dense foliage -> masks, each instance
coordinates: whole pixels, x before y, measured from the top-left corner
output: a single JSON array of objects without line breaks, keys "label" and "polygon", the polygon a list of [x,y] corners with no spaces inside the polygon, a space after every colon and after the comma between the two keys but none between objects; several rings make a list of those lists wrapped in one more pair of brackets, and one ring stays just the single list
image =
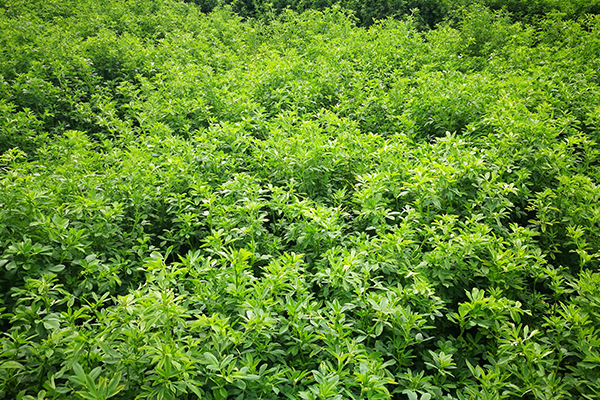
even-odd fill
[{"label": "dense foliage", "polygon": [[168,0],[44,1],[7,0],[0,2],[0,144],[0,399],[280,399],[600,399],[600,86],[600,17],[561,10],[520,22],[518,15],[473,4],[449,14],[435,29],[425,29],[419,14],[378,21],[368,28],[358,27],[354,14],[338,7],[302,12],[265,10],[260,19],[243,19],[226,6],[204,13],[199,5]]},{"label": "dense foliage", "polygon": [[464,7],[476,4],[483,5],[494,10],[506,10],[516,19],[529,21],[537,19],[550,12],[558,12],[569,18],[574,18],[590,13],[596,14],[600,13],[600,0],[371,0],[367,1],[361,0],[185,0],[197,4],[203,12],[208,12],[219,6],[228,5],[240,16],[263,19],[274,14],[278,14],[287,9],[299,12],[310,10],[322,10],[329,7],[340,6],[345,9],[352,11],[359,25],[368,26],[379,20],[389,17],[401,17],[408,14],[412,14],[418,23],[417,27],[433,27],[444,19],[452,18]]}]

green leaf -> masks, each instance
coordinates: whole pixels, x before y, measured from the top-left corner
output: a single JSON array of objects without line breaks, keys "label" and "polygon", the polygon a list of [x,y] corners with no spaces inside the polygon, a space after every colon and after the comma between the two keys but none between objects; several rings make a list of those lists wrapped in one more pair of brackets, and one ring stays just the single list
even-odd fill
[{"label": "green leaf", "polygon": [[51,330],[58,330],[60,327],[60,320],[58,319],[58,315],[54,313],[47,315],[43,320],[43,324],[46,329]]},{"label": "green leaf", "polygon": [[83,386],[85,385],[86,375],[83,369],[79,363],[75,362],[73,365],[73,372],[75,373],[75,377],[71,376],[71,380],[80,385]]},{"label": "green leaf", "polygon": [[99,366],[95,368],[89,374],[92,379],[95,380],[100,376],[102,369],[103,368]]},{"label": "green leaf", "polygon": [[95,395],[88,392],[82,391],[80,391],[76,393],[85,399],[90,400],[98,400],[98,397]]},{"label": "green leaf", "polygon": [[209,352],[205,352],[204,355],[205,362],[211,366],[213,366],[217,368],[218,370],[220,364],[218,360],[213,354]]},{"label": "green leaf", "polygon": [[51,272],[60,272],[64,270],[65,269],[65,265],[59,264],[60,265],[55,265],[51,267],[48,267],[47,270]]},{"label": "green leaf", "polygon": [[188,388],[189,389],[200,399],[202,399],[204,396],[204,392],[196,385],[192,383],[188,382],[186,384]]},{"label": "green leaf", "polygon": [[377,337],[381,335],[383,331],[384,326],[383,323],[378,323],[375,327],[375,336]]},{"label": "green leaf", "polygon": [[237,380],[232,383],[240,389],[243,390],[247,389],[246,388],[246,382],[243,380]]},{"label": "green leaf", "polygon": [[220,368],[222,369],[224,368],[233,360],[234,356],[230,354],[231,355],[227,355],[220,364]]},{"label": "green leaf", "polygon": [[86,383],[86,387],[89,392],[95,397],[98,397],[98,393],[95,382],[94,381],[91,376],[87,375],[86,375],[85,379]]},{"label": "green leaf", "polygon": [[219,392],[223,399],[226,399],[228,395],[228,392],[226,388],[223,387],[219,389]]},{"label": "green leaf", "polygon": [[108,385],[107,392],[107,398],[109,398],[115,395],[121,391],[124,387],[124,385],[119,385],[119,383],[121,379],[121,374],[119,371],[111,380]]},{"label": "green leaf", "polygon": [[6,362],[5,362],[0,365],[0,368],[5,369],[25,369],[25,367],[20,363],[16,361],[8,361]]}]

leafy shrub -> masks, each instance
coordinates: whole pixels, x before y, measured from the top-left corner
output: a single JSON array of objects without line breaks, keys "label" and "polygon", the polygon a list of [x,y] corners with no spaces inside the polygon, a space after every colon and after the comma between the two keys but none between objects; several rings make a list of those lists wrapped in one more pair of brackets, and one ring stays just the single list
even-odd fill
[{"label": "leafy shrub", "polygon": [[[330,3],[236,2],[232,4],[134,1],[3,2],[0,10],[0,222],[0,398],[172,399],[221,398],[386,399],[598,398],[599,257],[598,124],[598,17],[550,14],[534,19],[475,5],[450,13],[455,2],[354,2],[348,11]],[[435,29],[426,28],[446,15],[450,18]],[[394,12],[402,19],[382,19]]]}]

